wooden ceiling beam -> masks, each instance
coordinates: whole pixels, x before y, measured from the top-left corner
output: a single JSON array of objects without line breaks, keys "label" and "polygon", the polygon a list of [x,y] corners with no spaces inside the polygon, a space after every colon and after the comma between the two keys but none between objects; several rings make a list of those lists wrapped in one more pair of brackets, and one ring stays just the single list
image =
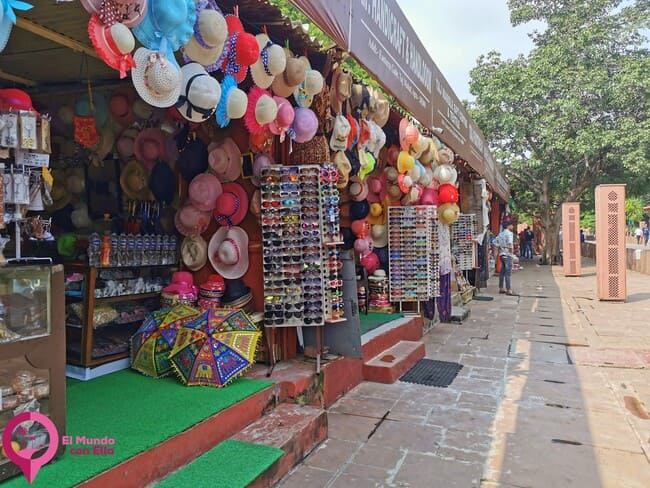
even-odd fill
[{"label": "wooden ceiling beam", "polygon": [[0,79],[9,81],[31,87],[35,87],[38,83],[32,80],[0,70]]},{"label": "wooden ceiling beam", "polygon": [[98,59],[101,59],[92,46],[79,42],[69,37],[54,31],[32,21],[18,16],[16,26],[33,34],[51,41],[55,43],[68,48],[74,51],[83,53]]}]

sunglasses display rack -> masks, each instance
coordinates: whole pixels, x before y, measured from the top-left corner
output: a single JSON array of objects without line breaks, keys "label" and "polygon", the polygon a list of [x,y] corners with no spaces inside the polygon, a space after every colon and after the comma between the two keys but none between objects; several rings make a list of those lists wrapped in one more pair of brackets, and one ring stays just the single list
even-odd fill
[{"label": "sunglasses display rack", "polygon": [[432,206],[407,206],[403,207],[388,207],[389,231],[389,285],[391,302],[411,302],[424,301],[439,295],[439,246],[436,208]]},{"label": "sunglasses display rack", "polygon": [[322,265],[323,247],[323,238],[321,222],[321,167],[316,165],[294,166],[273,165],[261,170],[261,203],[263,242],[264,296],[264,326],[277,327],[317,326],[324,324],[324,298]]},{"label": "sunglasses display rack", "polygon": [[338,178],[338,171],[335,165],[327,162],[321,169],[321,205],[323,240],[322,260],[323,266],[325,323],[333,323],[345,321],[343,314],[344,307],[343,298],[343,285],[341,272],[343,263],[340,259],[340,250],[339,246],[343,244],[340,229],[340,218],[339,193],[336,185]]},{"label": "sunglasses display rack", "polygon": [[475,214],[460,214],[458,220],[451,225],[452,253],[456,261],[459,270],[470,270],[475,268],[476,247],[474,239],[478,236],[478,222]]}]

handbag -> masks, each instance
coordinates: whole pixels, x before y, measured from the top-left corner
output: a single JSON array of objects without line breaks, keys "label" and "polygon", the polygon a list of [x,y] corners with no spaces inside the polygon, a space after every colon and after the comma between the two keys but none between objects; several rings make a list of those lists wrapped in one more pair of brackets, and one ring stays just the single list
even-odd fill
[{"label": "handbag", "polygon": [[[89,74],[88,74],[87,83],[88,96],[90,112],[89,116],[82,116],[78,114],[74,114],[74,141],[85,147],[89,148],[95,145],[99,141],[99,136],[95,122],[95,113]],[[85,64],[87,72],[88,72],[88,63],[86,55],[84,57]],[[84,64],[82,61],[82,69]]]}]

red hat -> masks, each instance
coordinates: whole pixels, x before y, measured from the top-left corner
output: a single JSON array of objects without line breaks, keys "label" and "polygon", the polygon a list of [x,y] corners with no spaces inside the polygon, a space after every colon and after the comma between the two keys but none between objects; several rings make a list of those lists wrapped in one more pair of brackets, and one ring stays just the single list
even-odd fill
[{"label": "red hat", "polygon": [[214,217],[219,224],[228,227],[239,225],[244,220],[249,208],[249,199],[248,195],[243,187],[236,183],[226,183],[222,185],[223,192],[217,198],[213,213]]},{"label": "red hat", "polygon": [[136,98],[136,93],[134,89],[125,87],[117,90],[112,94],[109,103],[109,110],[114,120],[123,127],[129,127],[135,120],[135,115],[132,108]]},{"label": "red hat", "polygon": [[106,64],[119,72],[121,79],[125,78],[128,71],[135,67],[136,65],[131,53],[135,46],[135,40],[129,28],[123,24],[118,22],[111,25],[107,25],[103,24],[97,15],[91,15],[88,25],[88,31],[89,37],[97,53]]},{"label": "red hat", "polygon": [[9,110],[7,109],[24,110],[34,110],[31,98],[27,93],[22,90],[13,88],[8,88],[6,89],[0,89],[0,109]]},{"label": "red hat", "polygon": [[362,256],[360,260],[360,264],[364,267],[369,274],[373,273],[379,268],[380,264],[378,256],[374,252],[370,252],[364,256]]},{"label": "red hat", "polygon": [[459,197],[457,188],[453,185],[449,184],[444,184],[439,186],[438,193],[438,198],[441,203],[457,203]]}]

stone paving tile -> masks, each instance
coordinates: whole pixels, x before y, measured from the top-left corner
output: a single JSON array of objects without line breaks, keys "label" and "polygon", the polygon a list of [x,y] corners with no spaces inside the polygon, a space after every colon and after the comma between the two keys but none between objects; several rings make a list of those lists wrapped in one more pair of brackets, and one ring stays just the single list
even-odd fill
[{"label": "stone paving tile", "polygon": [[440,426],[412,424],[414,423],[387,420],[380,425],[375,433],[368,441],[369,446],[390,446],[423,453],[432,453],[436,451],[442,438],[443,430]]},{"label": "stone paving tile", "polygon": [[482,468],[480,464],[467,463],[409,452],[404,461],[394,480],[394,486],[407,486],[411,488],[430,488],[434,487],[457,488],[470,488],[479,486]]},{"label": "stone paving tile", "polygon": [[645,363],[643,359],[637,355],[635,351],[631,349],[584,348],[578,347],[579,348],[570,347],[569,352],[573,362],[580,365],[597,366],[631,369],[640,369],[645,367]]},{"label": "stone paving tile", "polygon": [[487,380],[469,377],[457,377],[452,383],[449,388],[462,392],[464,391],[473,392],[481,394],[488,394],[499,391],[502,387],[502,381],[498,380]]},{"label": "stone paving tile", "polygon": [[392,385],[372,382],[364,381],[348,392],[345,396],[350,398],[369,397],[390,400],[396,400],[400,398],[402,394],[402,391]]},{"label": "stone paving tile", "polygon": [[489,432],[495,419],[495,414],[476,410],[469,410],[454,408],[445,408],[439,407],[433,409],[426,421],[427,425],[439,426],[449,429],[483,433]]},{"label": "stone paving tile", "polygon": [[301,464],[280,482],[278,486],[285,488],[304,488],[308,486],[311,487],[323,487],[327,486],[328,482],[334,477],[335,473],[319,469],[313,468],[304,464]]},{"label": "stone paving tile", "polygon": [[379,419],[370,418],[333,412],[328,412],[328,438],[352,441],[366,441],[370,433],[374,428]]},{"label": "stone paving tile", "polygon": [[385,399],[369,397],[352,397],[344,396],[331,407],[330,411],[334,412],[343,413],[376,418],[380,418],[393,407],[396,402],[394,399]]},{"label": "stone paving tile", "polygon": [[342,465],[350,461],[362,444],[359,442],[347,441],[335,439],[328,439],[314,449],[304,461],[305,464],[312,467],[334,472]]},{"label": "stone paving tile", "polygon": [[640,454],[633,454],[613,449],[596,448],[594,452],[598,465],[602,487],[647,488],[650,477],[650,466],[646,457]]},{"label": "stone paving tile", "polygon": [[335,481],[328,488],[382,488],[385,486],[383,481],[375,480],[365,476],[359,475],[359,476],[352,474],[344,473],[335,479]]},{"label": "stone paving tile", "polygon": [[536,361],[563,364],[568,364],[568,357],[566,351],[566,347],[561,345],[530,341],[525,339],[513,339],[510,349],[509,357],[520,358],[528,358],[532,361]]},{"label": "stone paving tile", "polygon": [[393,420],[409,421],[415,423],[424,423],[432,406],[429,402],[423,401],[423,399],[417,400],[398,400],[396,404],[391,409],[387,418]]},{"label": "stone paving tile", "polygon": [[480,394],[472,392],[461,392],[460,396],[457,403],[458,408],[462,409],[495,413],[498,408],[499,399],[494,395],[484,394]]},{"label": "stone paving tile", "polygon": [[444,431],[444,435],[441,443],[441,447],[460,449],[464,449],[473,452],[487,454],[491,446],[492,435],[468,431],[463,431],[452,429],[448,429]]},{"label": "stone paving tile", "polygon": [[374,445],[365,445],[358,451],[352,460],[354,464],[379,468],[387,470],[391,470],[395,468],[403,457],[404,450],[393,447],[388,448],[386,447]]}]

